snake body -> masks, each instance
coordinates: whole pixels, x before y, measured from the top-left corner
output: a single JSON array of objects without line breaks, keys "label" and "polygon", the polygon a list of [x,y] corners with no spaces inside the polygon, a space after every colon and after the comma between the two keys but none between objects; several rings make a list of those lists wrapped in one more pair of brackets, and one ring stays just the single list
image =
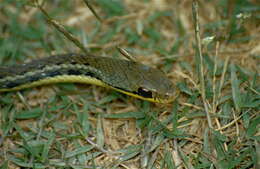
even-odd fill
[{"label": "snake body", "polygon": [[7,67],[0,67],[0,92],[4,92],[20,90],[46,84],[57,83],[84,83],[93,84],[113,89],[128,95],[153,102],[159,102],[163,103],[172,101],[174,93],[172,82],[169,80],[163,72],[159,70],[140,63],[128,60],[93,56],[89,55],[77,54],[71,53],[73,54],[56,55],[32,61],[28,63]]}]

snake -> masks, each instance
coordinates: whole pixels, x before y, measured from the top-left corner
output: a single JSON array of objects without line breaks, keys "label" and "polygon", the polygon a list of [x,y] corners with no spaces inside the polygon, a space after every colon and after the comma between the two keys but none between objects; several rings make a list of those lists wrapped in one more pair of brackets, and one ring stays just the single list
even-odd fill
[{"label": "snake", "polygon": [[9,66],[0,66],[0,93],[7,92],[16,91],[39,86],[58,83],[74,83],[91,84],[113,89],[117,91],[136,98],[152,102],[163,103],[169,103],[173,101],[174,97],[174,85],[164,72],[156,68],[131,60],[92,55],[88,54],[69,53],[65,54],[54,55],[33,60],[26,63]]}]

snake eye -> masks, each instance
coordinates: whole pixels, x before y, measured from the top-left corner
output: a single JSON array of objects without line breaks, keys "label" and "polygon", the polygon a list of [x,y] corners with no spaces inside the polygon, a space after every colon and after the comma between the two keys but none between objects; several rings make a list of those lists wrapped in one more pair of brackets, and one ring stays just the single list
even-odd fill
[{"label": "snake eye", "polygon": [[150,91],[144,88],[140,87],[139,89],[138,87],[138,92],[137,93],[141,96],[145,97],[146,98],[152,98],[152,91]]}]

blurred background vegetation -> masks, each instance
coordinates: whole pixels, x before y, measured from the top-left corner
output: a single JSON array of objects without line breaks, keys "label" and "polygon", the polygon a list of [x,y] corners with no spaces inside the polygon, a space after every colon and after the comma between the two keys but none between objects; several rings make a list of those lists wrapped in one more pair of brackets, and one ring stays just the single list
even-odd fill
[{"label": "blurred background vegetation", "polygon": [[[132,98],[110,90],[88,85],[63,84],[40,87],[19,92],[0,93],[0,164],[2,168],[124,168],[179,168],[221,168],[225,169],[240,168],[260,168],[260,115],[260,85],[259,80],[260,60],[260,3],[256,0],[199,0],[199,16],[204,60],[202,65],[197,56],[191,5],[193,1],[167,0],[92,0],[91,4],[103,21],[99,22],[82,1],[58,0],[45,0],[43,7],[51,17],[61,23],[85,45],[92,54],[110,57],[122,57],[116,49],[117,46],[125,48],[141,62],[164,70],[176,85],[177,100],[170,105],[154,104]],[[33,4],[32,0],[1,0],[0,5],[0,65],[11,65],[54,54],[80,52],[77,47],[52,26],[47,23],[45,17]],[[200,67],[204,65],[206,107],[201,97],[199,74]],[[206,115],[210,115],[210,121]],[[211,122],[212,128],[208,127]]]}]

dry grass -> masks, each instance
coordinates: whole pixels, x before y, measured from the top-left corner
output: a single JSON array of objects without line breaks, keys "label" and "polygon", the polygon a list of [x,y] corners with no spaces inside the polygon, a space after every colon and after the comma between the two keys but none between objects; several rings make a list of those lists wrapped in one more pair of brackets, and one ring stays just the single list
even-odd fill
[{"label": "dry grass", "polygon": [[[181,93],[172,105],[164,105],[154,104],[134,99],[118,93],[94,86],[82,86],[70,84],[40,87],[20,92],[0,94],[0,164],[4,168],[18,168],[22,167],[47,168],[123,168],[127,169],[144,168],[254,168],[260,167],[259,161],[260,123],[259,109],[260,91],[259,75],[260,37],[259,6],[257,1],[232,1],[228,3],[224,1],[199,1],[199,19],[201,30],[205,91],[204,105],[201,96],[199,73],[199,68],[202,66],[197,55],[192,17],[191,1],[149,0],[138,1],[134,0],[115,1],[97,0],[93,2],[93,6],[103,20],[101,24],[82,1],[72,1],[58,0],[52,2],[46,1],[44,7],[50,15],[64,25],[93,53],[110,57],[121,57],[115,47],[119,46],[128,49],[140,62],[157,67],[167,72],[169,76],[176,85],[176,93]],[[47,24],[41,12],[36,8],[31,6],[25,1],[13,1],[3,0],[0,5],[0,65],[19,63],[28,60],[54,54],[75,51],[79,52],[77,47],[51,26]],[[209,127],[205,111],[209,112],[212,128]],[[204,43],[206,37],[215,37],[208,45]],[[81,92],[75,94],[76,89]]]}]

